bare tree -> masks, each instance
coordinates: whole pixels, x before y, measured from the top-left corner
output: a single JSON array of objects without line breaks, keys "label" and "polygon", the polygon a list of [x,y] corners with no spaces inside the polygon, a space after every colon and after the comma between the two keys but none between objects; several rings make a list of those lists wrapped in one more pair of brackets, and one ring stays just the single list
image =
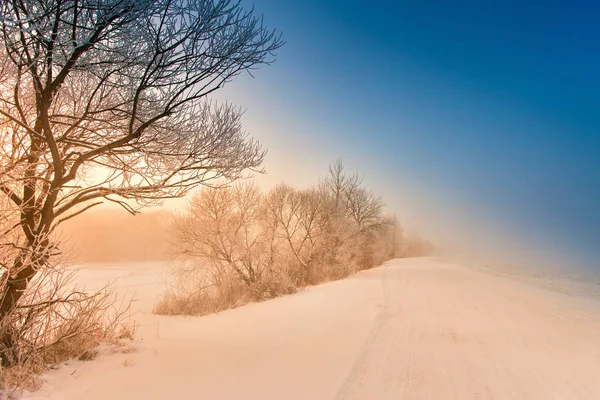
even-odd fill
[{"label": "bare tree", "polygon": [[268,205],[269,213],[279,226],[280,236],[288,245],[294,257],[303,269],[305,282],[311,282],[315,258],[319,257],[327,236],[328,220],[330,216],[326,204],[326,200],[319,189],[298,190],[287,185],[281,184],[272,190],[268,197]]},{"label": "bare tree", "polygon": [[141,207],[172,197],[182,196],[194,187],[217,178],[236,179],[246,170],[259,167],[264,155],[259,144],[248,138],[241,128],[239,110],[227,104],[219,106],[205,101],[206,97],[242,72],[272,61],[274,52],[282,43],[279,36],[263,27],[262,20],[229,0],[5,0],[0,3],[0,34],[3,40],[0,55],[0,191],[10,201],[18,216],[12,230],[18,230],[18,240],[8,243],[17,249],[12,261],[3,267],[0,309],[0,320],[13,309],[37,271],[45,265],[54,249],[51,242],[52,231],[59,224],[105,201],[115,202],[134,214]]},{"label": "bare tree", "polygon": [[353,262],[368,265],[373,264],[365,254],[373,252],[372,246],[376,241],[373,235],[381,235],[387,228],[390,221],[384,214],[384,205],[383,200],[364,187],[362,179],[357,173],[347,174],[343,161],[338,159],[329,168],[329,176],[322,181],[322,187],[330,199],[334,209],[330,211],[329,242],[328,247],[330,262],[334,264]]},{"label": "bare tree", "polygon": [[175,233],[174,244],[179,255],[189,256],[213,267],[218,271],[232,270],[246,285],[251,286],[261,280],[263,274],[268,269],[271,257],[269,237],[265,236],[263,229],[262,195],[255,184],[246,182],[227,188],[204,188],[192,198],[186,212],[177,217],[174,225]]},{"label": "bare tree", "polygon": [[345,167],[343,161],[338,158],[329,168],[329,176],[323,180],[323,185],[331,198],[336,209],[335,214],[348,218],[355,224],[358,229],[358,234],[362,234],[382,229],[386,226],[388,222],[383,213],[384,203],[381,197],[377,196],[363,186],[362,178],[356,173],[349,175],[345,172]]},{"label": "bare tree", "polygon": [[387,230],[387,234],[389,237],[389,257],[390,259],[398,257],[403,254],[404,238],[404,230],[396,216],[394,215],[388,218],[390,222]]},{"label": "bare tree", "polygon": [[362,180],[358,174],[346,175],[344,163],[342,159],[336,159],[329,167],[329,176],[324,181],[324,186],[331,194],[336,210],[345,213],[345,202],[346,194],[358,187],[362,184]]},{"label": "bare tree", "polygon": [[354,187],[344,193],[344,198],[347,214],[358,229],[357,233],[361,235],[381,231],[391,222],[386,218],[383,212],[384,203],[381,197],[377,196],[366,188],[360,187]]}]

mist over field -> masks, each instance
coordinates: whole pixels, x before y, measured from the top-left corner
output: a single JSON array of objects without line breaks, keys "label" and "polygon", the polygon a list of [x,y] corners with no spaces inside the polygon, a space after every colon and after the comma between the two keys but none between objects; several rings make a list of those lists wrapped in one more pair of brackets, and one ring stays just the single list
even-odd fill
[{"label": "mist over field", "polygon": [[[425,238],[434,244],[436,256],[477,266],[492,266],[496,268],[528,271],[537,269],[551,273],[595,275],[594,270],[580,260],[568,257],[530,232],[522,231],[489,217],[478,215],[471,215],[455,204],[444,204],[442,198],[433,194],[427,199],[423,198],[410,204],[406,201],[399,207],[386,201],[386,209],[394,210],[405,230]],[[165,206],[147,210],[134,216],[116,207],[87,213],[78,219],[70,221],[63,226],[61,233],[70,245],[68,253],[74,262],[108,262],[170,260],[173,255],[169,250],[169,231],[173,216],[185,208],[185,200],[168,202]],[[406,198],[417,198],[405,193]]]},{"label": "mist over field", "polygon": [[67,245],[67,254],[75,263],[89,262],[102,263],[136,261],[147,261],[166,260],[170,258],[169,252],[168,233],[174,213],[169,210],[151,210],[134,216],[119,208],[109,209],[104,210],[92,211],[77,219],[67,222],[62,228],[61,234]]}]

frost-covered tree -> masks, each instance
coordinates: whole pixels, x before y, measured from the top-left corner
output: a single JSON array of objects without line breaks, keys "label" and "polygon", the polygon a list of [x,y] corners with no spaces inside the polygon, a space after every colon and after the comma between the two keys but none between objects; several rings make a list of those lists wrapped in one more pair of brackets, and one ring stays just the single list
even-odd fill
[{"label": "frost-covered tree", "polygon": [[282,43],[278,35],[264,26],[262,20],[230,0],[3,0],[0,5],[0,191],[14,221],[2,234],[8,255],[2,259],[0,289],[0,322],[15,307],[30,282],[55,250],[50,239],[53,229],[62,222],[106,201],[115,202],[133,213],[145,205],[157,203],[166,198],[183,196],[192,188],[217,178],[236,179],[246,170],[260,167],[264,154],[260,145],[248,137],[241,128],[239,108],[207,102],[206,97],[242,72],[273,61],[274,52]]}]

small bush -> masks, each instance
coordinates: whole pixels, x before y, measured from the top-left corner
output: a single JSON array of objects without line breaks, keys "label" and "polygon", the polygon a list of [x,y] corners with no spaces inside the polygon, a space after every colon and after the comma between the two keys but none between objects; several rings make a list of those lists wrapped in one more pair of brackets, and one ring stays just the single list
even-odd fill
[{"label": "small bush", "polygon": [[84,360],[93,358],[96,353],[93,349],[101,342],[115,341],[121,338],[132,337],[134,328],[126,323],[131,302],[120,301],[115,293],[108,288],[89,294],[74,284],[75,271],[68,272],[59,268],[47,268],[32,280],[25,293],[21,298],[17,307],[3,319],[0,325],[0,393],[10,394],[22,389],[35,389],[40,383],[39,375],[51,365],[75,358]]},{"label": "small bush", "polygon": [[175,269],[174,274],[176,278],[175,285],[169,288],[159,300],[153,312],[160,315],[205,315],[237,307],[252,302],[257,302],[266,300],[286,294],[294,293],[297,289],[285,275],[278,276],[272,275],[266,276],[259,281],[249,285],[245,284],[235,273],[204,270],[195,266],[191,268],[184,264]]},{"label": "small bush", "polygon": [[182,288],[168,290],[161,298],[153,310],[155,314],[164,315],[204,315],[229,309],[246,303],[248,299],[245,299],[240,285],[228,285],[203,287],[199,290],[191,292]]}]

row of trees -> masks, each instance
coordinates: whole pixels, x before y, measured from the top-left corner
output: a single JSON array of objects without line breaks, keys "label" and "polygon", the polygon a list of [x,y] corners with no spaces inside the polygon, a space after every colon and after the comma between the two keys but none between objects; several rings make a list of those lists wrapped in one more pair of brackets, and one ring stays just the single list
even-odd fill
[{"label": "row of trees", "polygon": [[[344,277],[358,270],[373,267],[392,257],[400,256],[405,249],[404,235],[395,219],[385,214],[383,200],[366,188],[358,174],[347,174],[340,160],[330,166],[328,176],[313,187],[301,189],[282,183],[265,194],[253,181],[244,181],[227,188],[204,188],[193,196],[186,211],[175,218],[172,240],[176,253],[187,261],[183,280],[188,286],[186,290],[179,287],[180,293],[170,292],[156,310],[160,312],[213,312],[206,304],[192,304],[212,302],[206,296],[229,297],[217,303],[216,308],[228,307],[251,298],[239,299],[249,294],[254,299],[269,298],[302,286]],[[236,287],[237,295],[232,294],[232,285]],[[179,308],[172,305],[178,302],[182,303]]]}]

